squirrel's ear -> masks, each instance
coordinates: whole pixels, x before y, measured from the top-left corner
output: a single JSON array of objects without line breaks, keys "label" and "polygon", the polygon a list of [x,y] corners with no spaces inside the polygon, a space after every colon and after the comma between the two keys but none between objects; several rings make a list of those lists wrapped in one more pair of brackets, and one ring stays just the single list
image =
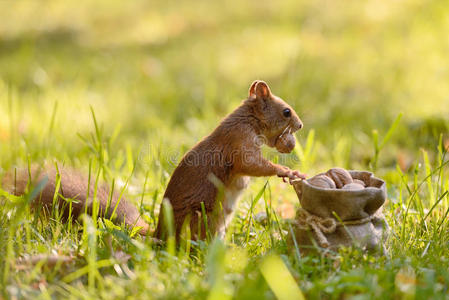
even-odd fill
[{"label": "squirrel's ear", "polygon": [[255,80],[251,85],[249,89],[249,94],[248,96],[249,98],[254,97],[256,96],[255,92],[255,88],[257,83],[261,81],[259,80]]},{"label": "squirrel's ear", "polygon": [[258,81],[255,85],[254,90],[255,88],[255,93],[256,97],[262,99],[266,99],[270,97],[271,96],[271,92],[270,89],[267,84],[263,81]]}]

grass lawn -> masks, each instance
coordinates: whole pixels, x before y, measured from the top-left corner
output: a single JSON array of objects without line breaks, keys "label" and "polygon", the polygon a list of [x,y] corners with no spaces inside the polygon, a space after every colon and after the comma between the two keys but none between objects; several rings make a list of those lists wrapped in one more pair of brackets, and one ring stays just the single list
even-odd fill
[{"label": "grass lawn", "polygon": [[[159,247],[127,228],[105,221],[86,218],[85,222],[62,223],[55,210],[45,218],[28,206],[33,191],[22,197],[12,197],[0,189],[0,299],[40,298],[163,299],[293,299],[297,298],[352,299],[449,299],[449,76],[449,12],[446,1],[291,1],[126,1],[65,1],[0,1],[0,177],[11,168],[37,164],[61,162],[116,186],[141,210],[145,219],[154,231],[163,194],[170,176],[183,154],[208,133],[246,97],[249,84],[256,79],[267,80],[273,92],[295,108],[305,125],[297,134],[298,143],[292,154],[280,154],[266,147],[265,154],[271,160],[312,175],[336,166],[371,171],[387,182],[388,200],[383,209],[392,231],[386,243],[387,255],[366,254],[355,248],[347,248],[328,256],[300,256],[287,250],[286,237],[299,202],[292,188],[277,178],[255,178],[245,192],[225,241],[215,240],[194,243],[175,249]],[[41,255],[68,258],[64,262],[28,264]],[[271,216],[266,224],[257,223],[255,215],[266,211]]]}]

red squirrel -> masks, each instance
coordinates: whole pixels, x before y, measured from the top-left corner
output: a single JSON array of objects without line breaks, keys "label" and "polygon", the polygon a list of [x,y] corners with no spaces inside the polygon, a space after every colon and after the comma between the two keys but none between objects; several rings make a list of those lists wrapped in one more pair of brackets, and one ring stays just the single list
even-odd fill
[{"label": "red squirrel", "polygon": [[[211,234],[223,237],[231,219],[239,198],[249,182],[250,176],[271,176],[276,175],[285,179],[305,178],[305,176],[284,166],[273,163],[262,157],[261,147],[263,143],[282,152],[291,152],[296,144],[292,133],[302,128],[303,124],[293,109],[280,98],[272,94],[269,87],[264,81],[256,80],[251,84],[248,97],[243,103],[224,119],[216,129],[186,153],[172,175],[163,198],[170,203],[173,210],[175,237],[179,239],[183,225],[190,226],[191,239],[204,239],[206,235],[206,223],[202,221],[207,219],[207,228]],[[39,196],[34,201],[48,207],[52,206],[56,184],[56,171],[54,167],[41,169],[34,167],[30,172],[26,169],[8,173],[3,179],[3,187],[15,195],[22,195],[26,190],[30,178],[34,185],[47,176],[48,180]],[[59,194],[65,198],[77,199],[73,202],[71,216],[76,217],[83,213],[87,204],[87,211],[91,213],[95,182],[88,184],[88,180],[75,170],[63,169],[59,171],[61,181]],[[149,234],[149,226],[142,219],[137,209],[125,199],[121,199],[116,210],[117,221],[122,222],[130,226],[141,226],[140,234]],[[99,204],[100,216],[110,217],[120,196],[114,190],[111,197],[108,186],[98,186],[97,197]],[[158,224],[153,237],[164,240],[168,234],[165,220],[164,208],[161,206]],[[60,198],[59,201],[62,206],[66,201]],[[201,215],[203,208],[207,218]],[[64,215],[69,215],[66,208]],[[88,186],[90,186],[88,199]]]}]

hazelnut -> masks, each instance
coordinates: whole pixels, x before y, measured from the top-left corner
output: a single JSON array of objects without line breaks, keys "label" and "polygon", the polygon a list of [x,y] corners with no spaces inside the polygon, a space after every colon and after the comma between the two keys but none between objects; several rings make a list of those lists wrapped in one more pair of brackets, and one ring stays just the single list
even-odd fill
[{"label": "hazelnut", "polygon": [[335,189],[337,187],[336,186],[333,180],[329,177],[323,174],[319,174],[307,180],[307,182],[316,187],[331,189]]},{"label": "hazelnut", "polygon": [[282,153],[289,153],[294,149],[296,141],[294,136],[290,133],[286,133],[278,137],[275,146],[278,151]]},{"label": "hazelnut", "polygon": [[328,176],[334,181],[337,188],[341,188],[345,185],[354,181],[349,173],[349,172],[342,168],[332,168],[327,171],[326,174]]},{"label": "hazelnut", "polygon": [[354,183],[349,183],[343,186],[342,189],[345,190],[360,190],[364,189],[364,186],[360,184],[356,183],[352,182]]},{"label": "hazelnut", "polygon": [[354,179],[353,182],[361,185],[364,187],[366,187],[366,186],[365,182],[359,179]]}]

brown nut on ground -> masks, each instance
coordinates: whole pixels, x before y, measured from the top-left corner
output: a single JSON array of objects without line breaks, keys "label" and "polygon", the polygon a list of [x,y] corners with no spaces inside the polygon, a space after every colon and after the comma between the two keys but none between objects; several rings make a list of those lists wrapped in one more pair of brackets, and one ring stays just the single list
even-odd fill
[{"label": "brown nut on ground", "polygon": [[356,183],[352,182],[354,183],[349,183],[343,186],[342,189],[343,190],[360,190],[364,189],[364,186],[360,184]]},{"label": "brown nut on ground", "polygon": [[335,182],[336,187],[340,189],[341,188],[345,185],[354,181],[349,173],[349,172],[342,168],[332,168],[327,171],[326,174],[328,176]]},{"label": "brown nut on ground", "polygon": [[288,133],[281,135],[277,140],[275,146],[278,151],[282,153],[289,153],[294,149],[296,141],[294,136],[290,133]]},{"label": "brown nut on ground", "polygon": [[329,177],[323,174],[319,174],[307,180],[308,183],[316,187],[331,189],[335,189],[337,187],[336,186],[333,180]]}]

